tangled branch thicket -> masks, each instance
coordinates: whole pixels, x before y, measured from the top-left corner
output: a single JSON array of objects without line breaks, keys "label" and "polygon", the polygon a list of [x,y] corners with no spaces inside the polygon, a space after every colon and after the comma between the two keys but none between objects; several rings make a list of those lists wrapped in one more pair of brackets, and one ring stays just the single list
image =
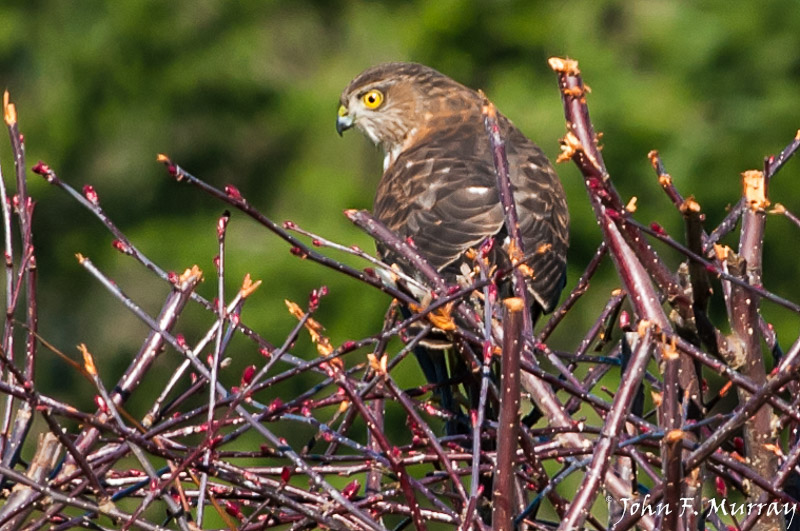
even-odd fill
[{"label": "tangled branch thicket", "polygon": [[[575,61],[553,58],[550,63],[558,78],[568,126],[560,159],[574,161],[580,169],[602,236],[595,255],[565,301],[534,335],[521,288],[512,299],[498,300],[496,282],[511,274],[520,288],[529,269],[522,254],[508,271],[488,271],[484,258],[490,243],[475,251],[472,281],[450,286],[413,248],[363,211],[347,211],[348,218],[417,269],[410,277],[358,249],[340,245],[291,224],[278,225],[255,209],[236,188],[215,189],[161,155],[170,176],[200,189],[245,214],[287,241],[292,253],[377,288],[415,311],[408,319],[390,311],[380,334],[334,346],[313,316],[327,290],[313,290],[306,306],[288,304],[298,322],[281,346],[272,345],[248,325],[244,304],[259,285],[247,278],[232,299],[224,293],[227,213],[218,220],[217,300],[205,300],[194,290],[203,275],[196,267],[176,276],[151,261],[111,222],[90,185],[78,192],[41,162],[31,169],[93,212],[114,236],[114,246],[173,287],[157,317],[145,313],[87,258],[79,256],[80,264],[151,329],[123,377],[112,385],[99,379],[92,354],[82,347],[83,363],[74,365],[95,387],[97,410],[86,412],[51,397],[34,376],[35,361],[44,348],[37,335],[36,255],[32,230],[33,199],[27,194],[24,149],[13,104],[5,97],[4,112],[15,157],[16,194],[9,199],[4,182],[0,188],[4,232],[6,313],[2,341],[3,422],[0,471],[5,502],[0,511],[1,529],[135,528],[330,529],[442,528],[477,529],[611,529],[784,529],[793,522],[800,455],[799,337],[784,352],[773,329],[758,311],[763,300],[800,314],[800,305],[763,289],[761,261],[770,180],[800,146],[800,132],[778,156],[765,159],[763,169],[743,173],[743,196],[721,223],[707,233],[700,204],[676,190],[657,153],[649,153],[658,180],[686,224],[680,239],[634,220],[635,203],[624,204],[610,181],[588,113],[585,88]],[[392,376],[394,367],[435,327],[447,333],[479,385],[478,407],[471,411],[472,434],[444,436],[437,432],[448,413],[439,408],[431,385],[402,389]],[[611,259],[622,287],[614,291],[569,352],[551,350],[546,342],[585,292],[598,265]],[[183,356],[183,363],[140,420],[125,413],[125,402],[164,352]],[[189,345],[176,328],[176,320],[188,304],[203,306],[215,319],[203,340]],[[506,214],[514,221],[513,197],[508,191],[504,148],[488,101],[484,112]],[[234,381],[219,367],[235,334],[250,339],[252,364]],[[317,429],[316,446],[293,447],[279,436],[278,423],[297,423]],[[264,403],[258,400],[274,386],[296,379],[314,383],[296,396]],[[398,442],[384,426],[386,411],[393,408],[405,414],[411,435]],[[650,244],[655,239],[686,256],[676,272],[669,269]],[[44,420],[33,458],[27,463],[19,457],[35,419]],[[364,269],[351,268],[319,250],[344,250],[367,261]],[[320,355],[292,353],[296,339],[308,332]],[[728,322],[707,312],[713,295],[724,301]],[[619,370],[617,390],[597,390],[602,377]],[[740,226],[737,250],[718,242]],[[409,283],[430,294],[424,302],[412,299]],[[67,433],[62,423],[79,421],[81,433]],[[738,399],[734,407],[719,398],[734,391]],[[244,436],[261,441],[256,448],[240,444]],[[800,224],[790,212],[777,205],[773,210]],[[520,401],[534,412],[520,419]],[[502,382],[492,377],[499,362]],[[11,234],[13,217],[20,235]]]}]

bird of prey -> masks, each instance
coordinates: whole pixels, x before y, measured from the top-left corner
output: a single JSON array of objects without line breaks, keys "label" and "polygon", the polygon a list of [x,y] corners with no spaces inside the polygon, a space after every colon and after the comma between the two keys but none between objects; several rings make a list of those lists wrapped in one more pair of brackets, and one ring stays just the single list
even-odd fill
[{"label": "bird of prey", "polygon": [[[355,126],[384,151],[383,173],[374,200],[373,214],[400,237],[410,239],[422,255],[450,281],[454,281],[467,264],[471,270],[474,263],[465,257],[466,250],[477,248],[490,237],[497,241],[490,259],[499,267],[508,267],[508,239],[489,139],[484,126],[482,113],[483,95],[422,64],[395,62],[371,67],[353,79],[341,94],[336,126],[339,133]],[[506,144],[510,180],[518,216],[523,247],[532,273],[527,281],[533,303],[532,316],[553,309],[564,286],[569,222],[565,195],[556,173],[544,153],[504,116],[498,113],[497,119]],[[427,378],[437,383],[442,381],[441,366],[435,371],[420,361]],[[403,267],[403,260],[379,246],[378,252],[385,261]]]}]

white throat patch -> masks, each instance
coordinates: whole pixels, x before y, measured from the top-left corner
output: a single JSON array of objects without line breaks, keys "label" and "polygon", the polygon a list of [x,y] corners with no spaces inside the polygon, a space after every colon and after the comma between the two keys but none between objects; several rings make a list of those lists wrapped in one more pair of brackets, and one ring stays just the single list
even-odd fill
[{"label": "white throat patch", "polygon": [[385,151],[385,155],[383,163],[383,170],[386,171],[397,158],[401,152],[405,150],[410,144],[417,131],[416,127],[410,130],[405,137],[405,141],[400,144],[396,144],[391,150]]}]

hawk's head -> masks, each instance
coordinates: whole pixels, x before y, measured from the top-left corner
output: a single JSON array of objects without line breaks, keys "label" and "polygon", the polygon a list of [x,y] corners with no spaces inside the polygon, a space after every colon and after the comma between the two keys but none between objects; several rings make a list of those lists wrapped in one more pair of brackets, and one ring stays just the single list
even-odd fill
[{"label": "hawk's head", "polygon": [[[336,127],[340,135],[343,131],[355,126],[374,142],[382,147],[387,155],[387,163],[396,157],[425,126],[433,116],[446,112],[454,102],[447,96],[469,89],[431,68],[420,64],[395,62],[377,65],[366,70],[350,82],[341,95]],[[463,109],[463,105],[456,104],[455,107]]]}]

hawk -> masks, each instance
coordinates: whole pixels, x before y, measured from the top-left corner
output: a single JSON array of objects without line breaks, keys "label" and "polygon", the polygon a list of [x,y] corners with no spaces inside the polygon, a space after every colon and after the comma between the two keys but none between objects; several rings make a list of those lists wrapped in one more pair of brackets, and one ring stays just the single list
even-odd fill
[{"label": "hawk", "polygon": [[[385,152],[383,171],[374,200],[374,215],[399,236],[411,239],[422,255],[450,281],[454,281],[465,263],[472,267],[464,252],[478,247],[489,238],[497,239],[491,260],[500,267],[508,266],[508,240],[489,140],[483,124],[482,107],[484,99],[479,93],[423,64],[397,62],[377,65],[361,73],[342,91],[336,125],[339,135],[354,125]],[[552,310],[564,286],[569,222],[565,194],[555,171],[543,151],[499,112],[497,118],[506,146],[510,177],[525,252],[531,257],[528,264],[534,272],[527,285],[533,301],[532,316]],[[385,261],[403,266],[402,260],[379,246],[379,253]],[[434,375],[420,359],[427,378],[441,384],[441,368]]]}]

